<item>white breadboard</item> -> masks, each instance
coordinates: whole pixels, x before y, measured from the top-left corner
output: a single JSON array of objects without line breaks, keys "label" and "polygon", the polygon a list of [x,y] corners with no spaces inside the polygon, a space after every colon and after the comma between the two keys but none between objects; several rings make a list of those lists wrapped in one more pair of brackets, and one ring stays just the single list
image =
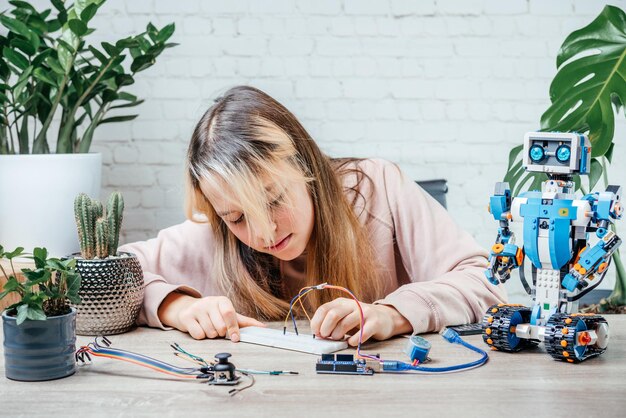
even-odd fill
[{"label": "white breadboard", "polygon": [[312,334],[301,334],[297,335],[292,332],[287,332],[283,335],[283,330],[272,329],[268,328],[250,326],[240,329],[240,341],[243,342],[296,351],[319,355],[332,353],[347,348],[348,344],[344,341],[334,341],[316,338],[313,338]]}]

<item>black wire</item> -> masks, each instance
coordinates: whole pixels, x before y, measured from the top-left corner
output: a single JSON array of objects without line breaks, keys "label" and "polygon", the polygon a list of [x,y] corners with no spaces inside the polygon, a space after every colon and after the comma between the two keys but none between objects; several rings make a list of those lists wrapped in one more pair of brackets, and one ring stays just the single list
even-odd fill
[{"label": "black wire", "polygon": [[[310,286],[305,288],[295,296],[292,299],[290,303],[290,315],[294,326],[294,330],[296,335],[299,335],[296,322],[293,306],[296,303],[297,299],[310,290],[315,290],[316,286]],[[285,333],[286,332],[286,328],[285,327],[284,332]]]},{"label": "black wire", "polygon": [[255,383],[255,379],[254,376],[245,372],[240,373],[250,379],[250,384],[247,386],[241,388],[233,389],[232,389],[228,392],[230,396],[234,396],[234,395],[252,387]]},{"label": "black wire", "polygon": [[532,291],[526,279],[524,270],[525,266],[526,257],[524,257],[520,266],[519,267],[519,272],[520,280],[524,288],[528,295],[531,295]]}]

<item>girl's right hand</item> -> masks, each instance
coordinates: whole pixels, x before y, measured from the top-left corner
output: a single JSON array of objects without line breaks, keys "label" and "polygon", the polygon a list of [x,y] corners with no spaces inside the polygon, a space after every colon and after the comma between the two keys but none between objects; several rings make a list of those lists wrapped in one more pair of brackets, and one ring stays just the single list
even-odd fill
[{"label": "girl's right hand", "polygon": [[265,327],[265,325],[255,319],[236,313],[231,301],[226,296],[213,296],[198,298],[175,292],[167,296],[158,309],[158,315],[161,321],[166,325],[172,326],[184,332],[188,332],[194,339],[214,338],[227,336],[234,342],[239,342],[239,327],[258,326]]}]

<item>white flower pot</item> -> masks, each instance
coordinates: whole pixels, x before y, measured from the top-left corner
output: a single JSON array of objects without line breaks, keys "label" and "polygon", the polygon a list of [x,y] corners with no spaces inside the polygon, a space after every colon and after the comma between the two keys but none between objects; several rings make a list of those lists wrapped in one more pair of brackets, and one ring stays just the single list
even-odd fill
[{"label": "white flower pot", "polygon": [[79,251],[79,246],[73,211],[74,197],[83,192],[94,198],[100,198],[102,155],[95,153],[83,154],[0,155],[0,244],[8,251],[20,246],[31,252],[34,247],[46,247],[52,256],[60,257]]}]

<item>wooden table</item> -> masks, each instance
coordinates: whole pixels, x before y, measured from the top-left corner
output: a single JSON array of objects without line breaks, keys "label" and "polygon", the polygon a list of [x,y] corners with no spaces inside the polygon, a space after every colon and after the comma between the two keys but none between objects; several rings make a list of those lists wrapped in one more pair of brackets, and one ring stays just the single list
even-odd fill
[{"label": "wooden table", "polygon": [[[490,360],[484,367],[460,373],[435,375],[397,375],[351,376],[317,375],[314,370],[316,356],[242,343],[235,344],[225,340],[195,340],[180,332],[141,328],[126,334],[110,337],[115,347],[143,353],[162,360],[182,365],[190,364],[173,356],[169,344],[175,341],[189,351],[207,358],[224,351],[232,353],[231,361],[239,368],[274,370],[279,369],[300,371],[298,376],[256,376],[255,386],[232,397],[227,395],[228,387],[215,387],[195,381],[182,381],[124,362],[96,357],[92,364],[80,367],[76,375],[55,381],[32,383],[15,382],[0,377],[0,416],[12,417],[25,416],[164,416],[181,417],[204,416],[273,417],[278,416],[301,417],[370,417],[387,416],[410,417],[423,416],[488,417],[580,417],[584,416],[623,417],[626,413],[626,316],[607,316],[612,335],[608,350],[603,356],[575,365],[554,361],[546,353],[543,347],[516,354],[490,352]],[[446,342],[437,333],[424,336],[432,343],[432,366],[448,365],[475,360],[478,354]],[[367,344],[366,352],[379,353],[385,358],[405,361],[405,337]],[[485,348],[480,336],[467,336],[466,341]],[[78,337],[78,345],[91,341],[92,337]],[[1,356],[0,373],[4,376],[4,360]],[[274,323],[273,327],[282,328],[282,324]]]}]

